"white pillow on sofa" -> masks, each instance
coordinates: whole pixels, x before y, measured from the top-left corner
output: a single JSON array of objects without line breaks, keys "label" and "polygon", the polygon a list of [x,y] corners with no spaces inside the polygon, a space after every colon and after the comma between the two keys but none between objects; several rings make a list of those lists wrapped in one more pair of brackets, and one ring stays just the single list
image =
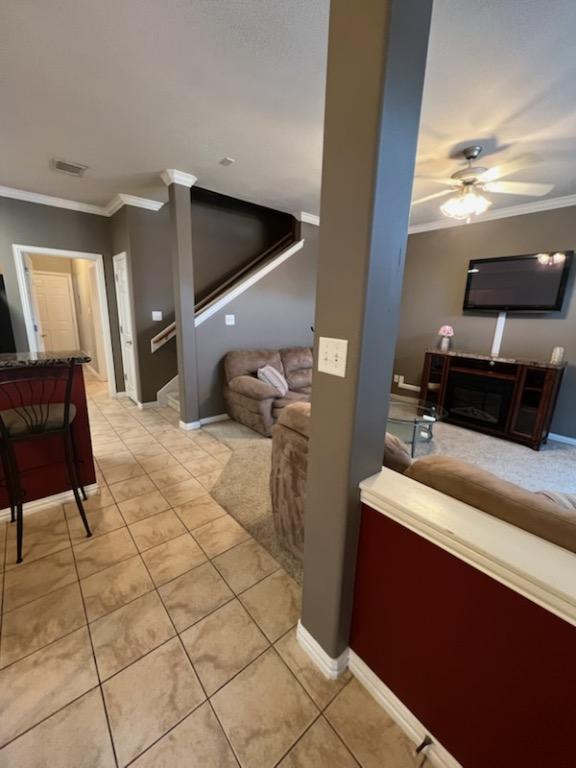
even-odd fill
[{"label": "white pillow on sofa", "polygon": [[284,376],[276,369],[272,365],[267,365],[257,370],[257,378],[275,388],[279,393],[282,398],[288,393],[288,385]]}]

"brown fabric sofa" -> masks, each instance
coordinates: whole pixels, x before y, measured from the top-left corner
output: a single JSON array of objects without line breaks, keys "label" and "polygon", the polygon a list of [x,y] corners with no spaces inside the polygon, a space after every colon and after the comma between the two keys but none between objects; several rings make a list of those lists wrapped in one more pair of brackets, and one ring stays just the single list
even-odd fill
[{"label": "brown fabric sofa", "polygon": [[[313,360],[311,347],[292,347],[278,350],[245,350],[229,352],[224,359],[224,372],[225,378],[224,397],[229,415],[237,421],[266,436],[272,436],[272,427],[285,407],[294,403],[310,401],[311,393]],[[257,370],[269,364],[280,372],[286,379],[290,390],[283,398],[275,388],[257,379]]]},{"label": "brown fabric sofa", "polygon": [[[576,496],[546,491],[535,493],[520,487],[476,466],[452,457],[435,455],[413,460],[399,439],[387,433],[383,461],[384,465],[430,487],[571,551],[576,553]],[[307,475],[310,404],[300,403],[284,409],[273,431],[270,485],[274,523],[279,540],[297,558],[302,559],[304,540],[304,507]]]},{"label": "brown fabric sofa", "polygon": [[[276,532],[282,544],[298,559],[302,559],[304,542],[304,506],[306,490],[310,414],[311,408],[310,403],[303,402],[290,405],[283,409],[273,430],[270,488],[272,500],[272,511]],[[407,450],[397,437],[387,433],[384,456],[384,464],[395,471],[404,472],[410,465],[412,460]]]}]

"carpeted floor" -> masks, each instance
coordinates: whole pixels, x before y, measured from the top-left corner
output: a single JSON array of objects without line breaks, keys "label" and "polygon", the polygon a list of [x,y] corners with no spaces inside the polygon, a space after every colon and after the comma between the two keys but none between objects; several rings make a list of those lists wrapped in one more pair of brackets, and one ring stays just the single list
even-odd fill
[{"label": "carpeted floor", "polygon": [[[269,483],[271,440],[233,421],[224,421],[204,428],[232,448],[232,455],[211,493],[214,498],[234,517],[268,550],[297,581],[302,582],[302,565],[280,545],[276,537],[271,510]],[[451,425],[440,423],[435,425],[433,442],[418,444],[416,458],[432,453],[447,454],[478,465],[508,480],[531,490],[552,490],[576,494],[576,447],[551,441],[538,452],[522,446]]]}]

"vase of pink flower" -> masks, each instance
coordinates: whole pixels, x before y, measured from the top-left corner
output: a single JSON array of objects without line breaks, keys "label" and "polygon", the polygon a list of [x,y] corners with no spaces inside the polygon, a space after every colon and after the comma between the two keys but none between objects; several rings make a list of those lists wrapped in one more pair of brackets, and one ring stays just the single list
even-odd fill
[{"label": "vase of pink flower", "polygon": [[448,325],[443,325],[438,331],[439,341],[438,346],[441,352],[449,352],[452,346],[452,340],[454,336],[454,330],[452,326]]}]

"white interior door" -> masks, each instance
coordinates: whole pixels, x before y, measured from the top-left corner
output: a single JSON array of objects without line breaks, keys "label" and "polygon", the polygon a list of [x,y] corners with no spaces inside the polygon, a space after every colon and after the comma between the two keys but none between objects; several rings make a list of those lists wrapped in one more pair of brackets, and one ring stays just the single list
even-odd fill
[{"label": "white interior door", "polygon": [[75,350],[79,348],[78,332],[71,278],[69,274],[33,272],[31,274],[31,283],[36,316],[35,323],[37,330],[38,348],[42,351],[54,351]]},{"label": "white interior door", "polygon": [[126,254],[122,253],[113,256],[119,326],[120,326],[121,349],[124,372],[125,390],[128,396],[133,400],[137,400],[136,383],[136,369],[134,343],[134,334],[129,281]]}]

